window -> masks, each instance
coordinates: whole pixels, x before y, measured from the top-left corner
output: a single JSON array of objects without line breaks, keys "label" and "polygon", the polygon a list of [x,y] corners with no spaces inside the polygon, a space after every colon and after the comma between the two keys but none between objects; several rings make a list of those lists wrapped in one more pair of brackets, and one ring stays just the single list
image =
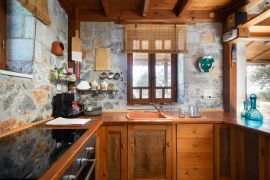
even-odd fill
[{"label": "window", "polygon": [[176,90],[177,74],[177,54],[161,53],[152,54],[144,53],[129,53],[128,56],[128,104],[138,104],[161,103],[167,103],[176,102],[176,96],[177,88]]},{"label": "window", "polygon": [[270,65],[268,64],[263,64],[249,63],[247,66],[247,97],[249,97],[253,93],[257,95],[257,104],[258,108],[264,117],[264,119],[269,119],[270,117],[270,69]]}]

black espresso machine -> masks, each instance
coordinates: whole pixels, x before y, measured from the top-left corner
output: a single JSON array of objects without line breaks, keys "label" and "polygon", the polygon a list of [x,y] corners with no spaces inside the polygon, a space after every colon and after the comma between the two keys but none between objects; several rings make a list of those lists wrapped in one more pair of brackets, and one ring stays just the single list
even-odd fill
[{"label": "black espresso machine", "polygon": [[74,108],[75,96],[74,94],[68,93],[62,93],[54,96],[53,101],[53,117],[56,118],[60,117],[69,118],[74,118],[80,116],[82,113],[82,111],[77,109],[78,108]]}]

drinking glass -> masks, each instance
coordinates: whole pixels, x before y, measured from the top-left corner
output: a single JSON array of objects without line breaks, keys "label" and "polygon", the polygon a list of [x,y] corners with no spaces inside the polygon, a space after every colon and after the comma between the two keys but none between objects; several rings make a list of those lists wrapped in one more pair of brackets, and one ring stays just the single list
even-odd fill
[{"label": "drinking glass", "polygon": [[184,118],[185,117],[186,107],[185,105],[180,105],[179,108],[179,116],[180,118]]}]

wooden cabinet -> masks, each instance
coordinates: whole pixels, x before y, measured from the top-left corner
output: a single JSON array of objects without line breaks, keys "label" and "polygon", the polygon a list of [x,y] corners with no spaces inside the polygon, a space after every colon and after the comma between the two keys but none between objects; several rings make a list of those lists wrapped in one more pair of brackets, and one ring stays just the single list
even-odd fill
[{"label": "wooden cabinet", "polygon": [[214,136],[215,168],[215,178],[216,180],[229,179],[238,179],[239,175],[237,173],[239,170],[237,166],[238,162],[237,153],[239,153],[238,144],[238,137],[237,133],[238,133],[237,129],[225,124],[215,124],[214,127]]},{"label": "wooden cabinet", "polygon": [[270,161],[269,156],[269,151],[268,146],[267,137],[261,135],[257,132],[250,130],[246,130],[239,128],[223,124],[218,124],[220,125],[215,125],[215,131],[214,135],[215,139],[215,179],[218,180],[222,179],[257,180],[268,180],[269,175],[267,168]]},{"label": "wooden cabinet", "polygon": [[172,169],[171,165],[172,147],[172,125],[128,125],[128,143],[129,141],[128,150],[128,180],[137,179],[171,179]]},{"label": "wooden cabinet", "polygon": [[177,126],[177,179],[182,180],[188,179],[189,180],[200,180],[202,179],[209,180],[213,179],[213,124],[181,124]]},{"label": "wooden cabinet", "polygon": [[267,137],[260,135],[256,132],[249,130],[240,130],[240,148],[242,152],[241,154],[240,173],[240,179],[259,180],[264,180],[268,179],[268,172],[267,165],[268,161],[267,156],[268,158],[267,145]]},{"label": "wooden cabinet", "polygon": [[102,147],[101,168],[102,170],[101,179],[116,180],[126,180],[127,178],[127,126],[103,126],[102,129]]}]

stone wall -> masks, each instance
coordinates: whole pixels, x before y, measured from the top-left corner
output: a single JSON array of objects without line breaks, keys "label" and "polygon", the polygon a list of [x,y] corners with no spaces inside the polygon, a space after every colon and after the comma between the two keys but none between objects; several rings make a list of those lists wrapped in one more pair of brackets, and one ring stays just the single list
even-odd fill
[{"label": "stone wall", "polygon": [[123,45],[123,29],[122,25],[118,25],[112,22],[108,23],[92,22],[81,22],[81,28],[80,33],[83,46],[86,52],[86,57],[83,61],[81,68],[82,74],[82,78],[86,79],[87,81],[91,82],[95,80],[100,83],[99,76],[103,71],[95,71],[95,48],[111,48],[111,72],[118,72],[123,73],[123,81],[119,80],[105,80],[109,83],[112,83],[118,86],[118,93],[104,93],[96,95],[83,95],[82,98],[89,101],[85,103],[93,103],[103,105],[104,109],[110,110],[117,109],[126,109],[127,103],[127,55],[124,53],[122,53]]},{"label": "stone wall", "polygon": [[[222,23],[199,23],[188,26],[188,34],[187,45],[189,52],[188,54],[178,56],[178,102],[187,104],[194,103],[198,103],[203,108],[209,108],[222,109],[222,45],[221,39],[222,33]],[[102,71],[95,71],[95,47],[107,48],[111,48],[111,72],[122,72],[124,77],[124,81],[116,81],[112,80],[106,82],[117,84],[119,91],[118,93],[114,94],[87,95],[83,95],[83,99],[88,101],[88,102],[101,104],[106,110],[119,109],[127,109],[127,58],[126,54],[122,53],[123,43],[123,26],[112,23],[104,22],[100,23],[90,22],[81,22],[81,37],[86,54],[86,57],[82,64],[82,77],[88,81],[99,80],[99,76]],[[215,60],[215,68],[209,73],[201,73],[198,68],[198,62],[199,58],[206,55],[211,55]],[[207,99],[202,98],[204,91],[204,89],[213,90],[213,98]]]},{"label": "stone wall", "polygon": [[[34,38],[34,46],[33,69],[32,71],[33,79],[23,78],[0,74],[0,80],[1,84],[0,89],[0,98],[2,103],[0,105],[0,132],[1,132],[38,120],[51,116],[52,110],[51,99],[57,92],[56,85],[49,80],[49,74],[50,66],[62,67],[63,66],[67,67],[68,28],[68,17],[67,15],[56,0],[48,0],[49,14],[52,22],[50,26],[45,25],[35,18],[26,12],[35,25],[33,29],[27,29],[30,31],[36,30]],[[50,53],[51,43],[56,40],[63,42],[65,49],[64,57],[57,57]],[[15,0],[9,0],[15,9],[9,11],[15,13],[23,7]],[[9,25],[7,31],[7,35],[12,34],[16,34],[20,27]],[[15,48],[15,52],[19,54],[29,50],[27,46],[20,48],[16,48],[16,46],[12,46],[9,48]],[[63,84],[62,92],[67,90],[67,86]],[[26,29],[23,29],[25,35],[29,33]],[[14,15],[10,14],[8,15],[12,16]]]},{"label": "stone wall", "polygon": [[[222,81],[223,77],[222,68],[223,50],[222,41],[222,35],[223,31],[221,23],[197,23],[199,24],[189,25],[188,27],[187,38],[187,42],[188,54],[184,55],[184,92],[184,102],[188,104],[192,104],[194,103],[199,104],[201,108],[218,109],[223,109],[222,94]],[[199,71],[198,63],[199,59],[204,56],[212,56],[215,61],[214,68],[208,73],[204,73]],[[209,99],[203,98],[204,90],[213,92],[212,98]]]}]

